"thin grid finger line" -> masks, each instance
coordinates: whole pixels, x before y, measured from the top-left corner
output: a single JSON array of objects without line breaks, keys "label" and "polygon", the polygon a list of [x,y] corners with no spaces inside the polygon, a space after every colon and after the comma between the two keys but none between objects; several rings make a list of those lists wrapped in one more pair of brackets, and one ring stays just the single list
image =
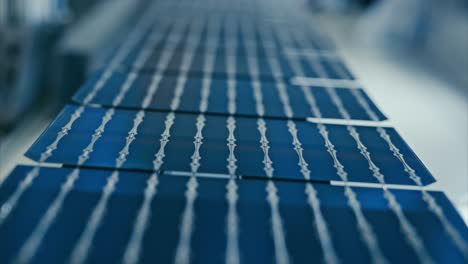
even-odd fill
[{"label": "thin grid finger line", "polygon": [[259,118],[257,121],[257,128],[260,134],[260,146],[263,152],[264,156],[263,162],[264,166],[264,170],[268,178],[266,189],[267,195],[267,200],[269,204],[271,213],[271,222],[273,234],[273,238],[275,247],[275,254],[276,262],[281,264],[285,264],[290,263],[290,258],[287,249],[284,230],[279,209],[279,201],[280,201],[275,184],[272,180],[274,168],[273,167],[273,163],[269,155],[269,142],[266,136],[266,124],[263,118]]},{"label": "thin grid finger line", "polygon": [[226,254],[226,263],[231,264],[236,264],[240,263],[239,243],[238,239],[239,233],[239,217],[237,211],[237,202],[239,198],[237,191],[238,187],[236,180],[237,166],[237,160],[235,156],[236,140],[235,136],[236,122],[235,118],[233,116],[229,116],[227,120],[227,127],[228,131],[227,146],[229,150],[229,155],[227,161],[227,169],[228,169],[230,178],[226,186],[227,193],[226,197],[228,205],[228,214],[226,218],[227,239]]},{"label": "thin grid finger line", "polygon": [[228,132],[227,145],[229,152],[227,160],[227,169],[229,173],[229,180],[226,186],[226,198],[228,206],[228,213],[226,219],[226,223],[227,241],[225,262],[228,264],[240,264],[239,235],[239,218],[237,210],[237,202],[239,198],[238,189],[238,185],[236,181],[237,175],[237,160],[235,155],[236,141],[235,135],[236,121],[234,115],[236,111],[236,104],[235,73],[236,69],[235,58],[236,54],[235,29],[235,24],[231,16],[230,19],[225,22],[225,28],[228,38],[226,56],[228,79],[228,90],[227,94],[228,104],[227,110],[230,116],[227,119],[226,123]]},{"label": "thin grid finger line", "polygon": [[171,102],[170,107],[171,111],[175,111],[179,108],[182,96],[183,96],[187,79],[188,72],[192,64],[196,49],[199,44],[201,38],[202,22],[196,21],[192,26],[191,35],[190,33],[188,43],[189,41],[188,47],[185,52],[179,69],[179,73],[176,86],[174,92],[174,96]]},{"label": "thin grid finger line", "polygon": [[197,130],[194,139],[194,151],[192,155],[190,164],[191,170],[191,175],[186,186],[185,199],[186,197],[184,212],[183,210],[181,221],[179,239],[176,249],[174,262],[178,264],[190,263],[191,249],[191,238],[195,224],[194,221],[195,216],[194,207],[195,200],[198,195],[197,189],[199,184],[197,178],[198,170],[201,164],[200,162],[202,158],[200,154],[200,149],[203,143],[203,133],[202,133],[206,120],[203,114],[199,114],[196,120],[196,126]]},{"label": "thin grid finger line", "polygon": [[227,33],[226,53],[227,73],[228,77],[227,84],[228,110],[227,108],[229,114],[232,115],[236,112],[236,57],[237,41],[235,36],[236,32],[236,22],[234,17],[229,16],[226,22],[226,26],[225,30]]}]

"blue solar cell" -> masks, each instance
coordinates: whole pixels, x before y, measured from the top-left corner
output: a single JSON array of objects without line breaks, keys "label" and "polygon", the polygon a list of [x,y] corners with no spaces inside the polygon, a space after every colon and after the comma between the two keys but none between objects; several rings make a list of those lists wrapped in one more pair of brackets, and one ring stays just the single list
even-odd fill
[{"label": "blue solar cell", "polygon": [[[235,85],[236,99],[236,115],[257,116],[256,104],[252,82],[238,80]],[[142,103],[152,82],[153,76],[149,74],[140,74],[130,87],[119,107],[134,108],[138,109],[142,108]],[[207,113],[228,114],[228,79],[213,79],[211,83]],[[159,110],[170,110],[170,104],[174,97],[178,77],[172,76],[163,76],[161,81],[157,86],[157,90],[152,99],[148,109]],[[202,95],[203,79],[199,78],[188,78],[184,85],[179,111],[194,112],[199,112],[199,103]],[[112,76],[101,89],[90,103],[106,106],[111,106],[112,102],[123,86],[129,74],[114,72]],[[261,83],[261,88],[266,117],[286,117],[276,83]],[[286,91],[289,98],[293,113],[293,117],[303,119],[310,117],[315,117],[301,87],[292,85],[286,85]],[[315,97],[323,118],[343,119],[325,87],[312,86],[308,90]],[[352,119],[365,120],[371,120],[364,108],[349,88],[333,88],[342,100],[344,106],[349,112]],[[77,93],[74,97],[75,102],[82,103],[84,99],[94,88],[102,73],[96,73]],[[375,106],[362,89],[357,89],[358,93],[362,95],[369,106],[376,114],[379,120],[384,120],[385,116]]]},{"label": "blue solar cell", "polygon": [[[118,109],[107,125],[102,135],[96,142],[88,160],[83,164],[86,166],[112,168],[116,167],[116,159],[127,143],[130,131],[134,128],[137,111]],[[265,123],[267,128],[266,137],[269,142],[269,154],[274,166],[273,178],[301,180],[305,178],[298,163],[299,159],[293,140],[288,121],[268,119]],[[161,135],[164,130],[168,112],[146,112],[142,122],[138,125],[135,140],[131,142],[123,169],[152,170],[154,157],[160,146]],[[238,174],[247,177],[267,177],[264,167],[264,153],[261,147],[261,135],[257,118],[236,118],[236,127],[234,133],[236,144],[235,154],[238,161]],[[297,135],[303,149],[303,156],[311,173],[311,179],[321,181],[340,180],[336,170],[334,160],[330,154],[324,137],[315,123],[299,121],[294,123],[298,130]],[[175,114],[175,122],[170,131],[170,139],[166,146],[163,170],[190,172],[194,149],[194,140],[197,130],[196,124],[197,114]],[[48,162],[77,165],[78,158],[82,152],[90,143],[93,133],[100,125],[107,109],[103,108],[85,108],[84,112],[64,138],[60,142]],[[201,161],[200,172],[207,173],[228,174],[226,163],[229,153],[227,145],[228,132],[226,116],[205,116],[206,122],[202,132]],[[363,182],[377,182],[365,156],[361,152],[355,139],[345,125],[327,125],[330,144],[334,144],[339,160],[348,172],[350,181]],[[402,184],[413,184],[401,161],[392,152],[389,145],[374,127],[359,126],[355,128],[360,137],[360,143],[366,147],[374,162],[383,174],[387,183]],[[26,154],[37,161],[48,145],[52,143],[61,129],[68,121],[77,106],[68,106]],[[434,179],[425,167],[393,128],[385,128],[386,133],[390,136],[392,143],[402,154],[408,163],[422,179],[423,184],[432,183]]]},{"label": "blue solar cell", "polygon": [[[436,180],[396,131],[378,122],[386,119],[356,81],[328,38],[311,28],[310,17],[291,15],[289,8],[265,9],[266,2],[221,3],[210,1],[210,5],[195,5],[190,1],[156,1],[153,11],[149,11],[108,63],[108,68],[93,75],[73,98],[79,105],[68,105],[25,154],[38,163],[37,167],[19,166],[4,180],[0,180],[0,262],[25,263],[294,263],[465,263],[468,258],[468,229],[446,196],[440,192],[426,191],[425,186]],[[413,185],[405,190],[389,188],[387,184]],[[374,121],[371,126],[355,125],[355,120]]]},{"label": "blue solar cell", "polygon": [[[238,197],[233,207],[229,207],[228,180],[197,177],[196,196],[189,219],[191,234],[189,241],[190,259],[193,263],[219,263],[225,260],[229,240],[238,245],[238,251],[232,251],[245,263],[270,263],[275,261],[276,243],[283,238],[289,261],[296,263],[322,262],[325,256],[316,224],[316,217],[304,191],[307,187],[305,183],[283,182],[274,183],[279,199],[277,215],[273,215],[271,204],[267,198],[268,181],[240,179],[230,182],[237,187],[234,193]],[[88,262],[120,262],[124,256],[134,233],[141,229],[135,228],[136,219],[147,219],[141,239],[130,245],[139,247],[138,260],[145,263],[172,263],[180,246],[183,215],[187,208],[186,188],[190,178],[164,174],[157,177],[157,182],[147,181],[151,177],[148,173],[120,171],[117,183],[104,207],[106,211],[93,235],[90,246],[84,253]],[[81,169],[78,177],[59,210],[57,216],[49,225],[33,257],[34,263],[62,263],[66,261],[80,242],[79,237],[90,224],[89,218],[103,194],[103,190],[113,171]],[[9,218],[0,227],[0,259],[8,263],[14,258],[35,229],[73,169],[69,168],[41,168],[38,176],[20,199]],[[343,263],[371,263],[370,251],[363,241],[356,219],[345,195],[343,187],[319,184],[314,185],[320,205],[320,211],[326,224],[334,254]],[[419,262],[414,250],[410,247],[392,210],[385,199],[381,188],[351,188],[356,194],[364,218],[371,227],[383,256],[391,263]],[[419,191],[389,189],[395,196],[404,214],[431,258],[437,263],[464,263],[463,257],[454,245],[440,223],[424,202]],[[468,241],[467,228],[444,194],[437,192],[430,192],[464,242]],[[20,184],[33,167],[22,166],[16,168],[0,189],[0,200],[5,200]],[[145,197],[150,198],[146,208],[150,214],[142,213]],[[151,196],[147,195],[148,183],[157,191]],[[280,220],[282,225],[272,225],[272,219]],[[234,215],[237,221],[228,223],[229,216]],[[227,231],[235,225],[234,233]],[[283,231],[278,237],[277,228]]]},{"label": "blue solar cell", "polygon": [[[202,27],[199,44],[196,53],[204,53],[207,47],[206,44],[214,37],[218,37],[217,46],[217,52],[220,56],[224,56],[228,45],[236,46],[235,55],[244,57],[247,56],[246,46],[255,43],[255,49],[259,57],[267,57],[266,49],[271,49],[280,54],[284,53],[289,50],[298,51],[303,50],[320,52],[323,51],[329,52],[334,50],[334,47],[326,37],[320,34],[308,25],[306,26],[295,23],[291,24],[256,21],[247,22],[251,27],[253,35],[247,37],[242,30],[241,22],[245,22],[246,18],[233,18],[230,22],[228,17],[224,20],[219,17],[220,21],[214,19],[212,20],[221,24],[218,33],[212,36],[209,30],[210,23],[205,23]],[[266,29],[276,32],[280,32],[286,36],[291,36],[291,34],[299,34],[304,41],[300,43],[292,39],[288,40],[286,44],[274,33],[271,38],[266,41],[262,37],[262,31]],[[172,20],[162,19],[156,21],[151,30],[163,34],[167,34],[171,31],[172,27],[168,29],[164,27],[165,23],[174,23],[178,20]],[[190,42],[189,37],[190,28],[185,30],[182,35],[182,39],[175,49],[182,50],[186,44]],[[127,58],[130,61],[134,60],[136,53],[140,52],[143,45],[148,39],[146,38],[140,41],[140,46],[134,48],[132,54]],[[170,40],[164,37],[153,49],[161,48]],[[233,25],[232,32],[227,29]],[[200,17],[196,16],[195,20],[200,21]]]},{"label": "blue solar cell", "polygon": [[[328,65],[336,63],[342,64],[339,58],[325,57],[318,57],[313,59],[325,69],[324,74],[320,74],[310,63],[310,59],[301,58],[297,61],[302,65],[303,72],[300,76],[295,72],[285,57],[279,55],[278,58],[281,74],[276,74],[277,77],[288,79],[294,77],[320,78],[352,80],[355,78],[351,76],[343,76],[333,68]],[[168,66],[164,68],[158,67],[158,63],[161,59],[161,55],[167,52],[164,50],[154,50],[144,65],[142,67],[135,65],[135,57],[127,58],[124,63],[127,67],[145,71],[163,70],[167,74],[176,75],[182,71],[182,58],[184,54],[178,51],[172,56]],[[275,75],[267,58],[257,57],[258,71],[258,76],[261,80],[268,81],[275,81]],[[249,57],[240,56],[236,56],[236,77],[242,79],[248,79],[252,78],[252,70],[249,66]],[[193,76],[201,76],[208,73],[204,70],[205,60],[205,54],[201,53],[196,53],[192,63],[189,67],[189,74]],[[217,53],[215,57],[215,63],[214,68],[211,74],[219,78],[228,78],[228,73],[226,57],[221,54]]]},{"label": "blue solar cell", "polygon": [[[326,43],[322,36],[303,26],[284,25],[277,23],[267,23],[254,20],[234,18],[231,22],[215,18],[203,20],[192,16],[187,19],[177,20],[162,19],[153,29],[149,37],[143,39],[131,51],[123,62],[127,67],[136,68],[140,70],[161,70],[167,73],[176,73],[183,71],[183,67],[189,66],[189,75],[201,75],[205,73],[205,54],[212,54],[216,57],[213,75],[225,78],[228,74],[226,54],[236,59],[236,75],[240,78],[250,78],[252,70],[248,63],[253,59],[257,62],[259,78],[266,80],[272,80],[276,77],[290,78],[296,75],[315,78],[348,79],[354,79],[351,75],[342,75],[336,71],[334,64],[341,64],[341,60],[331,51],[321,49]],[[291,52],[303,52],[315,54],[315,58],[292,58],[287,55]],[[188,50],[196,56],[190,65],[183,66],[182,59],[184,55]],[[170,59],[168,67],[159,65],[162,53],[167,55],[168,49],[171,49]],[[275,72],[267,57],[277,57],[280,72]],[[291,62],[296,60],[302,68],[300,73],[291,65],[295,62]],[[315,68],[315,63],[320,64],[323,69],[323,72]],[[144,62],[139,61],[140,55],[149,51],[151,52],[143,56]]]}]

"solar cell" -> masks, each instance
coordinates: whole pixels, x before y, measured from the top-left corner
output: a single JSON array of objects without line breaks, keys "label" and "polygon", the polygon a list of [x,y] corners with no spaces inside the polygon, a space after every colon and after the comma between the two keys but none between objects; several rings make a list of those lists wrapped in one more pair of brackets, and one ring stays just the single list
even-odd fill
[{"label": "solar cell", "polygon": [[[152,160],[160,145],[160,136],[165,129],[165,122],[170,112],[145,112],[143,119],[139,111],[115,109],[109,121],[108,109],[86,107],[80,118],[56,148],[53,155],[47,161],[77,166],[80,153],[86,149],[97,130],[106,122],[105,131],[100,131],[98,139],[93,146],[93,151],[83,165],[92,167],[115,168],[117,159],[131,137],[132,141],[122,168],[141,170],[153,170]],[[349,126],[313,123],[298,121],[294,123],[297,130],[297,136],[302,145],[304,158],[308,163],[311,174],[311,180],[327,181],[334,180],[341,180],[335,169],[334,159],[329,153],[323,133],[328,133],[329,141],[334,145],[339,159],[349,173],[349,180],[359,182],[378,182],[369,168],[368,160],[362,154],[355,139],[350,133]],[[304,176],[301,172],[301,167],[297,165],[299,161],[291,132],[291,121],[283,120],[266,119],[267,136],[270,146],[269,152],[274,166],[274,178],[302,180]],[[238,175],[246,177],[266,177],[263,167],[264,156],[261,146],[261,135],[258,129],[258,123],[260,119],[235,117],[236,154],[238,161]],[[197,128],[197,114],[175,114],[174,123],[170,131],[171,138],[166,147],[164,170],[173,171],[190,172],[194,138]],[[225,144],[229,131],[227,125],[229,117],[207,115],[203,135],[203,144],[200,150],[202,159],[200,172],[228,175],[224,162],[228,157],[229,151]],[[394,154],[383,137],[375,127],[356,126],[355,129],[375,162],[385,176],[387,183],[404,184],[413,184],[402,163]],[[39,160],[41,155],[49,144],[53,143],[58,133],[67,122],[78,106],[68,106],[25,155],[35,160]],[[423,184],[428,184],[435,180],[394,129],[385,127],[385,131],[410,165],[422,179]],[[324,125],[329,131],[320,131]]]},{"label": "solar cell", "polygon": [[[236,115],[257,116],[253,89],[251,81],[239,80],[231,83],[226,79],[213,79],[210,83],[210,94],[207,113],[214,114],[227,114],[229,102],[228,93],[229,85],[233,85],[236,95],[235,101],[237,108]],[[304,119],[308,117],[316,117],[310,109],[310,105],[305,98],[304,89],[309,91],[316,100],[324,118],[330,118],[343,119],[327,93],[325,87],[317,86],[302,87],[293,85],[285,85],[292,109],[294,118]],[[166,111],[170,110],[170,104],[175,95],[175,88],[178,84],[179,76],[162,76],[148,109]],[[150,74],[139,74],[130,87],[119,107],[127,108],[140,109],[145,96],[153,81],[154,76]],[[183,92],[178,110],[184,112],[198,112],[201,93],[204,83],[203,78],[194,78],[188,77],[183,84]],[[113,99],[128,78],[128,74],[120,72],[114,72],[108,81],[90,103],[98,105],[111,106]],[[279,117],[286,118],[280,98],[280,92],[276,83],[264,83],[261,88],[264,99],[265,117]],[[349,88],[333,88],[339,96],[350,113],[352,119],[363,120],[371,120],[363,107]],[[75,95],[74,100],[79,103],[83,103],[83,99],[93,90],[102,73],[96,73]],[[364,99],[377,115],[379,120],[384,120],[385,118],[362,89],[357,88],[357,93],[361,94]]]},{"label": "solar cell", "polygon": [[[279,62],[281,75],[276,76],[266,58],[257,57],[258,74],[260,79],[264,81],[274,81],[275,77],[279,77],[288,80],[295,77],[322,78],[336,80],[353,80],[355,77],[342,77],[331,65],[335,64],[344,65],[338,57],[322,56],[317,56],[312,59],[307,60],[299,57],[298,62],[303,66],[303,71],[301,75],[297,75],[285,57],[279,57]],[[165,71],[165,74],[176,75],[180,72],[185,70],[184,67],[188,67],[189,74],[193,76],[201,76],[205,74],[204,66],[206,53],[195,53],[195,57],[192,64],[186,66],[182,66],[182,58],[184,54],[179,52],[174,54],[170,61],[169,66]],[[125,64],[130,67],[144,72],[150,72],[161,69],[157,65],[161,57],[167,51],[163,50],[154,50],[144,65],[140,67],[135,64],[133,56],[126,59]],[[251,61],[256,55],[251,56],[237,56],[234,58],[236,67],[235,76],[241,79],[252,79]],[[215,66],[212,75],[218,78],[227,78],[229,74],[228,69],[228,62],[226,57],[221,53],[208,54],[215,57]],[[322,64],[326,71],[323,76],[310,65],[310,60],[314,60],[315,63]]]},{"label": "solar cell", "polygon": [[[311,32],[304,29],[305,27],[295,27],[291,30],[289,25],[282,26],[275,23],[266,23],[248,19],[236,18],[224,21],[218,16],[210,16],[206,19],[201,19],[197,16],[190,15],[189,18],[177,20],[163,20],[154,27],[148,37],[141,41],[130,53],[123,62],[128,67],[146,71],[161,70],[158,63],[169,47],[174,50],[169,59],[168,67],[163,69],[166,73],[175,74],[181,71],[188,71],[192,75],[202,75],[206,73],[205,68],[206,60],[212,55],[215,59],[215,67],[211,73],[215,76],[226,77],[230,74],[229,69],[230,59],[234,58],[235,75],[241,78],[254,78],[253,74],[258,74],[261,79],[270,80],[280,77],[287,79],[298,75],[303,77],[316,78],[345,79],[353,79],[350,73],[345,76],[340,75],[332,65],[344,65],[333,51],[323,51],[326,41],[319,35],[311,37]],[[301,52],[306,49],[308,55],[314,54],[314,58],[292,57],[287,54]],[[322,64],[325,70],[325,75],[319,75],[313,63]],[[274,68],[266,57],[273,57],[278,61],[279,71]],[[187,52],[193,53],[194,59],[188,63],[182,59]],[[152,44],[147,45],[154,37],[161,35],[165,36]],[[301,73],[294,69],[293,62],[302,66]],[[139,62],[138,58],[142,53],[146,54],[144,63]],[[180,27],[189,23],[191,27]],[[300,39],[292,39],[293,36]]]},{"label": "solar cell", "polygon": [[[244,17],[240,17],[233,15],[215,15],[203,16],[188,14],[176,20],[165,17],[156,18],[150,30],[160,34],[167,32],[165,25],[177,22],[185,22],[189,23],[198,22],[202,22],[202,27],[199,33],[201,40],[197,49],[199,53],[203,53],[208,43],[214,39],[216,39],[218,47],[216,51],[221,57],[231,47],[235,47],[236,56],[247,56],[247,48],[254,45],[258,56],[263,57],[267,57],[266,50],[272,50],[280,54],[286,53],[290,51],[306,50],[310,53],[320,54],[333,56],[335,53],[334,48],[326,36],[322,35],[309,25],[294,23],[278,23],[270,20],[265,21]],[[184,46],[190,41],[189,34],[190,30],[177,33],[182,35],[182,42],[175,48],[182,51]],[[159,43],[150,48],[157,50],[161,48],[166,42],[171,42],[171,39],[164,39]],[[303,42],[299,42],[291,37],[296,34],[300,36],[306,40]],[[145,40],[143,38],[140,43],[140,47],[135,47],[132,53],[138,53]],[[264,31],[271,31],[273,35],[267,39],[263,37]],[[214,24],[220,28],[215,32],[210,32],[210,29]],[[246,34],[242,29],[242,27],[247,27],[252,31]]]},{"label": "solar cell", "polygon": [[[191,217],[193,232],[189,241],[190,260],[194,263],[217,263],[225,261],[228,257],[241,259],[243,263],[275,262],[275,251],[274,228],[282,228],[287,258],[294,263],[308,263],[312,260],[321,261],[325,258],[323,246],[326,241],[321,240],[313,211],[304,192],[308,184],[289,182],[276,182],[278,201],[278,212],[282,226],[275,226],[267,195],[267,181],[239,179],[233,180],[198,177],[198,184]],[[120,177],[105,208],[105,213],[86,254],[86,260],[92,262],[134,260],[145,262],[174,262],[183,227],[180,225],[187,202],[186,191],[190,177],[177,176],[164,174],[156,175],[148,173],[119,171]],[[335,257],[344,263],[371,263],[377,249],[388,262],[419,262],[418,257],[408,243],[399,223],[390,209],[381,189],[367,188],[353,188],[364,219],[372,228],[370,235],[376,239],[376,248],[370,249],[366,244],[355,215],[351,209],[343,187],[324,184],[314,184],[323,217],[330,233],[330,243]],[[34,262],[64,262],[72,257],[75,248],[82,243],[79,239],[99,201],[113,172],[106,170],[79,169],[79,176],[73,183],[57,215],[50,223],[42,243],[33,256]],[[70,168],[42,168],[39,176],[22,198],[9,219],[1,225],[0,258],[5,261],[14,260],[32,237],[33,231],[38,228],[37,223],[45,214],[74,169]],[[419,191],[403,190],[392,190],[400,204],[402,211],[415,229],[417,238],[421,240],[425,251],[432,260],[440,262],[450,259],[451,263],[464,263],[462,255],[450,241],[448,236],[422,199]],[[441,192],[431,192],[464,240],[468,240],[466,227],[446,197]],[[3,201],[16,189],[32,167],[18,166],[0,189],[0,196]]]}]

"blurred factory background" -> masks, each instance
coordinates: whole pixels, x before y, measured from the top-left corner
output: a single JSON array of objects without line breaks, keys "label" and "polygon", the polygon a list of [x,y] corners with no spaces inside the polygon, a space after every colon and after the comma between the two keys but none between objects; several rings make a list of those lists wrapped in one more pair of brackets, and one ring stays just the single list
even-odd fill
[{"label": "blurred factory background", "polygon": [[5,129],[16,125],[35,107],[48,106],[51,110],[60,108],[64,102],[85,79],[88,73],[105,58],[109,56],[107,51],[112,50],[112,45],[116,45],[122,37],[121,33],[125,32],[125,28],[131,25],[131,21],[137,13],[142,1],[130,1],[126,0],[106,1],[76,0],[1,0],[0,8],[0,105],[9,110],[0,114],[0,125]]},{"label": "blurred factory background", "polygon": [[[339,49],[361,82],[407,140],[438,179],[437,188],[445,191],[467,219],[468,216],[468,0],[391,0],[304,0],[304,8],[297,12],[309,12],[311,20],[304,23],[319,23],[322,30],[333,37]],[[113,46],[119,43],[143,7],[144,0],[0,0],[0,177],[5,176],[22,155],[61,107],[66,103],[74,92],[93,70],[105,63]]]}]

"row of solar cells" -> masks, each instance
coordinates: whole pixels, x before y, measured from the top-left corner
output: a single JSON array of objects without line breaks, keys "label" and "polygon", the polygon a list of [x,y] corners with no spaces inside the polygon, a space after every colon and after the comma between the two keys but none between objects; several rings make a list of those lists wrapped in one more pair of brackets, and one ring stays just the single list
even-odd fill
[{"label": "row of solar cells", "polygon": [[[34,263],[63,263],[67,261],[86,225],[112,172],[108,170],[81,169],[79,179],[73,184],[73,190],[64,203],[62,211],[45,237],[34,259]],[[107,206],[106,215],[96,235],[88,257],[89,263],[119,262],[123,259],[135,228],[135,221],[140,213],[151,173],[121,171],[114,195]],[[180,220],[185,204],[184,194],[188,178],[162,174],[159,178],[154,199],[149,206],[151,216],[142,241],[139,258],[140,263],[172,263],[180,231]],[[223,263],[227,257],[228,235],[227,217],[230,203],[226,197],[228,179],[213,179],[201,177],[199,181],[198,196],[195,206],[195,216],[191,258],[191,263]],[[275,244],[272,238],[270,209],[266,199],[266,180],[238,180],[237,197],[238,247],[241,263],[275,263]],[[23,198],[21,203],[8,220],[0,228],[0,260],[13,259],[52,202],[73,169],[69,168],[43,168],[37,180]],[[295,182],[277,182],[280,210],[285,231],[285,238],[290,259],[295,263],[323,262],[324,258],[321,242],[314,225],[315,219],[304,195],[306,184]],[[343,187],[315,183],[323,214],[331,233],[331,238],[341,263],[373,263],[368,248],[363,241],[363,234],[350,207]],[[382,190],[373,188],[353,188],[365,217],[371,225],[384,256],[391,263],[418,263],[419,259],[401,234],[400,226],[384,198]],[[394,191],[404,213],[415,227],[436,263],[464,263],[459,251],[453,245],[437,218],[429,211],[419,192],[404,190]],[[29,167],[18,167],[0,189],[0,201],[8,198],[33,168]],[[441,192],[431,192],[456,227],[456,231],[462,233],[466,240],[466,227],[446,197]]]},{"label": "row of solar cells", "polygon": [[[420,188],[435,181],[428,170],[393,128],[381,126],[385,117],[361,88],[334,50],[330,41],[298,19],[284,20],[281,8],[271,13],[270,1],[201,1],[156,1],[155,10],[150,8],[104,69],[94,74],[74,97],[75,105],[68,105],[28,151],[26,156],[39,163],[35,167],[18,166],[0,187],[0,260],[28,263],[99,262],[152,263],[267,263],[278,262],[309,263],[313,261],[335,263],[438,262],[463,263],[468,256],[466,225],[443,193],[422,190],[395,190],[387,188],[386,184],[412,185]],[[350,187],[347,182],[378,183],[384,188]],[[356,125],[356,120],[372,121],[372,126]],[[59,164],[61,168],[45,168],[46,164]],[[334,125],[329,119],[343,123]],[[196,4],[207,4],[207,9]]]}]

